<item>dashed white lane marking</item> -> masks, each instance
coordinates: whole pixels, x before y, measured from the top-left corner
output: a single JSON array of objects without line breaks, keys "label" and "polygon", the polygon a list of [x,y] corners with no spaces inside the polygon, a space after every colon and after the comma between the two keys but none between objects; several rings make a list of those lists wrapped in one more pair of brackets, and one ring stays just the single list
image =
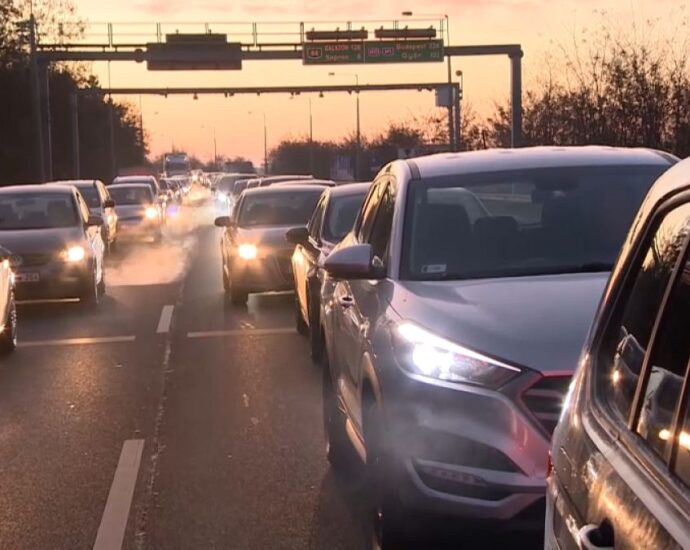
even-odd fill
[{"label": "dashed white lane marking", "polygon": [[250,402],[249,396],[245,393],[242,394],[244,395],[242,395],[245,408],[249,408]]},{"label": "dashed white lane marking", "polygon": [[125,440],[123,445],[117,468],[114,476],[94,545],[93,550],[120,550],[122,545],[143,451],[144,445],[144,439]]},{"label": "dashed white lane marking", "polygon": [[119,343],[136,341],[136,336],[132,335],[128,335],[126,336],[100,337],[68,338],[64,339],[25,341],[20,341],[17,347],[24,348],[51,346],[89,345],[96,344]]},{"label": "dashed white lane marking", "polygon": [[283,334],[295,334],[295,328],[273,328],[271,329],[246,329],[224,330],[211,331],[191,332],[187,333],[187,338],[201,338],[224,337],[251,336],[267,336]]},{"label": "dashed white lane marking", "polygon": [[171,324],[174,309],[174,305],[165,305],[162,309],[157,329],[157,333],[160,334],[169,332]]}]

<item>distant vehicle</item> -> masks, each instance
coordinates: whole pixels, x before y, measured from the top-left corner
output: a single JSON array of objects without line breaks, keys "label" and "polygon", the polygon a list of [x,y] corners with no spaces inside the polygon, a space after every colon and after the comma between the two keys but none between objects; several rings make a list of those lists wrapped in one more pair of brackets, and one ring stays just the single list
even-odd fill
[{"label": "distant vehicle", "polygon": [[119,229],[122,237],[149,237],[158,243],[162,238],[162,229],[164,216],[163,207],[155,198],[149,186],[144,184],[122,184],[110,187],[110,192],[115,203],[115,207],[119,220]]},{"label": "distant vehicle", "polygon": [[161,193],[165,195],[168,202],[178,204],[182,203],[183,193],[182,186],[180,182],[174,178],[160,178],[159,183]]},{"label": "distant vehicle", "polygon": [[235,204],[238,199],[240,195],[247,187],[250,179],[242,179],[236,181],[232,189],[231,193],[231,197],[230,204]]},{"label": "distant vehicle", "polygon": [[85,304],[97,304],[106,289],[104,264],[103,259],[105,248],[101,235],[102,217],[92,214],[82,196],[73,186],[42,184],[0,188],[0,245],[11,251],[10,262],[15,275],[17,299],[79,298]]},{"label": "distant vehicle", "polygon": [[291,258],[294,248],[285,238],[287,230],[294,226],[306,224],[311,217],[324,187],[314,186],[305,186],[276,189],[258,189],[244,191],[235,207],[233,216],[223,216],[216,219],[216,225],[225,228],[221,242],[223,285],[227,296],[232,304],[239,305],[247,303],[248,293],[291,290],[294,286],[291,263]]},{"label": "distant vehicle", "polygon": [[163,170],[166,176],[169,177],[180,175],[188,177],[191,177],[191,164],[188,155],[184,153],[172,153],[170,154],[166,154],[164,158],[164,163]]},{"label": "distant vehicle", "polygon": [[[322,266],[334,246],[343,239],[352,228],[363,199],[370,186],[369,182],[343,185],[325,190],[307,226],[296,227],[287,232],[286,239],[296,246],[292,258],[294,280],[296,311],[296,324],[298,332],[309,336],[312,357],[317,364],[322,358],[322,341],[320,315],[322,288],[324,284],[332,285],[331,279],[325,284],[326,278]],[[293,182],[275,184],[272,188],[278,188]]]},{"label": "distant vehicle", "polygon": [[153,176],[148,176],[117,176],[110,184],[110,186],[126,184],[144,184],[149,186],[156,198],[164,198],[164,194],[161,192],[161,188],[157,178]]},{"label": "distant vehicle", "polygon": [[545,548],[552,550],[568,548],[690,548],[690,373],[688,369],[690,342],[686,334],[690,321],[690,278],[688,245],[690,238],[690,160],[686,159],[665,173],[652,188],[638,214],[617,261],[589,335],[559,423],[554,432],[547,485]]},{"label": "distant vehicle", "polygon": [[237,196],[234,192],[235,184],[240,181],[244,181],[252,175],[236,173],[237,174],[232,174],[222,175],[217,181],[215,185],[215,193],[214,195],[218,208],[223,209],[224,212],[233,207]]},{"label": "distant vehicle", "polygon": [[17,313],[14,292],[15,284],[10,262],[12,253],[0,245],[0,320],[2,321],[0,325],[0,354],[6,354],[15,350],[17,343]]},{"label": "distant vehicle", "polygon": [[[333,291],[322,297],[321,316],[324,352],[323,410],[329,460],[337,469],[357,456],[366,466],[378,545],[388,548],[405,539],[410,518],[421,511],[462,518],[470,529],[480,519],[510,529],[512,520],[527,528],[542,530],[549,442],[594,312],[634,215],[654,180],[677,160],[657,151],[600,147],[547,147],[445,154],[395,161],[379,172],[359,212],[354,228],[325,259],[325,269],[334,282]],[[572,473],[594,472],[579,488],[590,485],[602,494],[596,476],[605,472],[600,463],[589,460]],[[484,208],[467,209],[478,198]],[[608,499],[604,509],[619,512]],[[571,518],[560,529],[570,529]]]},{"label": "distant vehicle", "polygon": [[223,163],[223,171],[226,173],[243,173],[248,174],[255,175],[256,173],[255,167],[251,161],[227,161]]},{"label": "distant vehicle", "polygon": [[303,185],[320,185],[328,187],[334,187],[338,184],[332,180],[310,179],[300,179],[296,180],[290,180],[274,182],[269,185],[274,186],[280,187],[280,186]]},{"label": "distant vehicle", "polygon": [[68,181],[54,182],[55,184],[72,185],[77,188],[86,202],[91,214],[99,215],[103,219],[104,223],[101,229],[102,237],[106,247],[106,253],[115,248],[117,243],[117,238],[118,218],[115,209],[115,205],[105,185],[99,180],[72,180]]}]

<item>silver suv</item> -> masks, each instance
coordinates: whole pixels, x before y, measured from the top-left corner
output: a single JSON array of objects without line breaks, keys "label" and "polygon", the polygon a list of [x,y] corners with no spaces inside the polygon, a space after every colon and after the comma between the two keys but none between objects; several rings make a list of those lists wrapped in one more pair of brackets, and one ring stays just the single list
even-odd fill
[{"label": "silver suv", "polygon": [[587,147],[499,150],[439,155],[391,163],[379,173],[364,202],[353,230],[325,261],[325,269],[336,282],[332,292],[322,297],[322,329],[326,354],[324,373],[324,417],[329,461],[336,466],[346,463],[353,447],[365,465],[371,483],[379,544],[386,546],[400,536],[410,509],[492,520],[510,520],[542,528],[547,456],[551,436],[581,348],[610,271],[634,215],[653,181],[677,160],[657,151]]}]

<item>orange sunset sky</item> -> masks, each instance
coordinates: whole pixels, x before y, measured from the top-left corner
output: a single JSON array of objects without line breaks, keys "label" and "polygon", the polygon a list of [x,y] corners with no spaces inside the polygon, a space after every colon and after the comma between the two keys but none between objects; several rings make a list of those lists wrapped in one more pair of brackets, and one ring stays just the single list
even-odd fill
[{"label": "orange sunset sky", "polygon": [[[523,63],[525,87],[541,76],[547,56],[556,55],[557,44],[568,44],[584,30],[601,27],[604,18],[620,28],[644,27],[645,21],[654,20],[657,31],[672,33],[675,24],[686,12],[687,0],[464,0],[414,1],[402,0],[278,0],[262,1],[240,0],[120,0],[111,3],[100,0],[75,0],[79,14],[89,22],[86,39],[106,29],[97,22],[123,22],[114,26],[116,38],[136,32],[142,41],[153,41],[156,22],[162,22],[166,31],[203,32],[204,25],[182,25],[187,22],[207,23],[214,32],[239,33],[251,28],[250,22],[258,22],[260,32],[295,32],[299,26],[286,23],[304,21],[309,29],[314,21],[333,21],[333,28],[353,20],[355,27],[365,26],[371,31],[382,23],[366,23],[370,20],[393,22],[406,10],[414,11],[427,25],[439,19],[434,14],[449,14],[451,41],[454,45],[501,43],[521,43],[525,52]],[[153,155],[165,152],[173,146],[205,159],[212,158],[214,129],[219,156],[245,156],[260,164],[263,156],[262,112],[266,115],[269,148],[287,136],[307,135],[310,97],[304,94],[291,100],[286,96],[236,96],[232,98],[201,96],[196,101],[189,97],[163,97],[145,96],[141,99],[145,127]],[[111,86],[214,86],[331,84],[353,82],[351,74],[357,72],[361,83],[442,81],[447,77],[444,63],[375,66],[305,67],[298,61],[268,62],[245,62],[242,71],[208,72],[147,72],[144,66],[127,63],[112,63],[109,70]],[[493,104],[509,97],[509,63],[507,58],[454,58],[453,68],[464,71],[464,99],[481,115],[491,111]],[[362,133],[369,137],[383,130],[391,122],[434,111],[434,95],[428,92],[387,92],[361,95]],[[342,93],[321,98],[311,94],[315,140],[336,139],[355,131],[355,98]],[[108,66],[97,62],[91,68],[108,86]],[[329,78],[329,69],[346,74]],[[138,96],[124,98],[138,106]],[[244,25],[223,25],[227,22],[248,22]]]}]

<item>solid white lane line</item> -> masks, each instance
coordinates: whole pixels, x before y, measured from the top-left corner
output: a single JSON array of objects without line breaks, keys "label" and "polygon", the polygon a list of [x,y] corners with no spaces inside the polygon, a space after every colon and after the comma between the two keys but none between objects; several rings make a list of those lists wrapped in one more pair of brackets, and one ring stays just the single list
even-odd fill
[{"label": "solid white lane line", "polygon": [[209,331],[191,332],[187,333],[187,338],[201,338],[224,337],[251,336],[266,336],[284,334],[293,334],[296,332],[294,328],[273,328],[271,329],[245,329],[225,330]]},{"label": "solid white lane line", "polygon": [[144,439],[136,439],[124,441],[118,464],[107,500],[94,545],[93,550],[121,550],[130,509],[142,456],[144,445]]},{"label": "solid white lane line", "polygon": [[175,305],[165,305],[162,309],[157,329],[157,334],[165,333],[169,332],[171,324],[174,309]]},{"label": "solid white lane line", "polygon": [[89,345],[96,344],[119,343],[135,341],[136,336],[132,335],[126,336],[102,337],[93,337],[75,338],[48,340],[22,341],[18,342],[18,347],[23,348],[50,346]]}]

